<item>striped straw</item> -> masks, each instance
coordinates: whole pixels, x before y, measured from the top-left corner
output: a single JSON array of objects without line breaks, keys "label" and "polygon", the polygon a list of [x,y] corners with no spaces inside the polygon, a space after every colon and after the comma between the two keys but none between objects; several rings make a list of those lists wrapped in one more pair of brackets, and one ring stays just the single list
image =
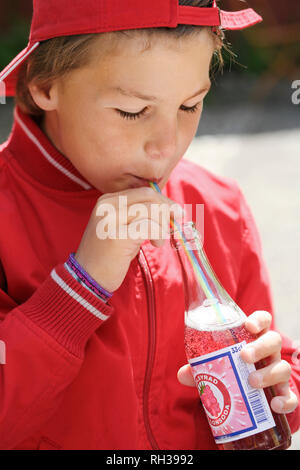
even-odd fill
[{"label": "striped straw", "polygon": [[[192,250],[189,249],[187,241],[184,235],[180,229],[180,225],[174,220],[170,220],[170,225],[174,230],[174,226],[178,230],[179,234],[179,241],[183,247],[188,259],[190,262],[197,278],[205,294],[208,299],[215,299],[215,298],[203,271],[200,266]],[[217,315],[217,319],[220,323],[224,323],[225,319],[222,313],[218,302],[213,304]],[[162,193],[157,183],[150,182],[150,187],[157,192]]]}]

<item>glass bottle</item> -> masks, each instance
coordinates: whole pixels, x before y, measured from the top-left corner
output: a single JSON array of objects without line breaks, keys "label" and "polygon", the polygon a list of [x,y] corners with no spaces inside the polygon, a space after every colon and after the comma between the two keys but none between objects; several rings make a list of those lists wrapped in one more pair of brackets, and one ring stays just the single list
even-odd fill
[{"label": "glass bottle", "polygon": [[272,412],[270,402],[275,393],[272,387],[261,389],[252,388],[247,380],[250,372],[266,365],[263,361],[256,363],[256,367],[252,364],[247,364],[240,358],[239,353],[243,346],[257,338],[244,327],[246,316],[221,285],[209,263],[201,244],[200,236],[192,221],[181,225],[177,225],[171,232],[171,244],[176,251],[181,268],[185,298],[185,345],[186,353],[201,400],[204,409],[218,448],[224,450],[256,450],[287,449],[291,444],[291,432],[285,415]]}]

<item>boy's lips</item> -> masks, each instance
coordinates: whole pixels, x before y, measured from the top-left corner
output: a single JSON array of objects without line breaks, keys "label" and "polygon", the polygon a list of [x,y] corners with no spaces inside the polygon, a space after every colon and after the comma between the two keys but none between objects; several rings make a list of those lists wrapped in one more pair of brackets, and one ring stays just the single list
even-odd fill
[{"label": "boy's lips", "polygon": [[149,186],[149,183],[152,182],[158,184],[163,180],[163,177],[159,178],[154,178],[148,179],[144,178],[134,175],[130,174],[130,176],[134,179],[133,184],[130,185],[130,187],[138,187]]}]

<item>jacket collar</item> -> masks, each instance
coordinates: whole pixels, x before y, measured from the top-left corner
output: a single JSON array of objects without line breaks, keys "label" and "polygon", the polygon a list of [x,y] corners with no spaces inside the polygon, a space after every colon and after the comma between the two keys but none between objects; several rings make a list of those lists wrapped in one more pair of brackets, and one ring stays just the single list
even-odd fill
[{"label": "jacket collar", "polygon": [[29,116],[21,111],[17,105],[14,110],[14,121],[12,130],[7,143],[7,149],[24,171],[41,184],[56,190],[67,191],[97,191],[77,170],[69,160],[61,153],[56,148],[34,120]]}]

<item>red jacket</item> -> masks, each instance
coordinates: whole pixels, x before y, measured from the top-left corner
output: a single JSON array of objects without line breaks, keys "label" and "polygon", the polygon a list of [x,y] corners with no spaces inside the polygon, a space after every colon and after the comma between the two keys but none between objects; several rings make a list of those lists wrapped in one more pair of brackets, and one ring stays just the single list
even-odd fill
[{"label": "red jacket", "polygon": [[[70,252],[76,252],[81,238],[100,193],[85,180],[65,157],[59,153],[35,123],[17,108],[13,129],[7,142],[0,146],[0,317],[0,338],[6,345],[6,363],[0,366],[0,449],[214,449],[215,445],[195,388],[182,386],[177,379],[177,371],[186,361],[183,340],[184,298],[176,256],[168,243],[158,249],[146,241],[132,263],[125,279],[108,306],[75,280],[64,266]],[[260,241],[255,223],[243,196],[235,181],[217,176],[183,159],[176,167],[163,193],[182,204],[205,204],[205,249],[217,275],[227,291],[247,314],[259,309],[273,311],[268,275],[262,257]],[[297,395],[300,382],[300,368],[293,364],[291,384]],[[293,432],[298,429],[300,421],[299,408],[287,416]],[[290,362],[293,351],[290,340],[283,338],[283,358]]]}]

